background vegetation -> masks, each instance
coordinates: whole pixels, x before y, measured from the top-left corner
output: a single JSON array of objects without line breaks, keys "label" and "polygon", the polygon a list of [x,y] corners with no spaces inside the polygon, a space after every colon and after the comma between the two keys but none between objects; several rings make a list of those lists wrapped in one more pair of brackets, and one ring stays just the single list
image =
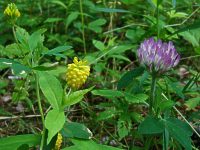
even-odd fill
[{"label": "background vegetation", "polygon": [[[200,81],[200,4],[199,0],[108,0],[18,0],[14,1],[19,10],[21,15],[17,20],[14,27],[8,22],[8,18],[4,15],[3,11],[11,1],[0,1],[0,76],[0,137],[15,135],[35,133],[40,133],[42,129],[42,125],[40,117],[35,86],[35,79],[32,75],[20,74],[22,70],[27,70],[22,67],[32,65],[30,59],[34,60],[38,59],[37,53],[34,57],[27,51],[26,43],[33,41],[38,41],[37,50],[42,52],[45,56],[40,61],[40,68],[35,68],[35,70],[44,70],[48,67],[47,72],[53,75],[60,81],[63,87],[66,85],[65,76],[67,65],[72,62],[75,56],[88,61],[91,67],[91,73],[83,89],[95,86],[90,93],[87,94],[81,102],[65,109],[65,114],[70,121],[73,121],[74,125],[66,124],[67,128],[74,131],[69,138],[74,138],[86,139],[91,138],[91,132],[84,132],[86,128],[92,132],[92,138],[96,143],[108,145],[123,149],[162,149],[163,143],[158,131],[159,126],[152,126],[152,120],[144,124],[153,132],[157,133],[152,141],[148,141],[149,135],[154,133],[143,131],[138,131],[138,127],[145,119],[148,113],[147,101],[150,90],[151,75],[143,67],[139,67],[137,56],[137,49],[142,41],[150,37],[158,37],[164,41],[173,41],[178,53],[182,56],[178,66],[159,79],[157,97],[159,100],[158,109],[164,116],[167,110],[171,109],[170,115],[185,122],[182,116],[191,124],[195,131],[200,132],[200,89],[199,85]],[[183,124],[174,120],[168,124],[169,130],[176,130],[170,132],[170,139],[167,144],[170,149],[200,149],[199,137],[193,132],[189,126],[179,129]],[[63,147],[73,145],[84,145],[83,141],[75,139],[70,141],[66,138],[63,143]],[[45,116],[51,108],[43,95],[42,98],[42,105]],[[16,61],[24,66],[16,65],[9,66],[4,63],[5,59]],[[123,90],[134,95],[124,95]],[[181,115],[173,108],[175,105]],[[55,47],[62,47],[62,48],[55,51]],[[170,102],[163,102],[166,97]],[[50,50],[54,50],[51,54]],[[70,136],[68,132],[66,136]],[[175,139],[171,141],[171,137]],[[89,148],[85,145],[85,149]]]}]

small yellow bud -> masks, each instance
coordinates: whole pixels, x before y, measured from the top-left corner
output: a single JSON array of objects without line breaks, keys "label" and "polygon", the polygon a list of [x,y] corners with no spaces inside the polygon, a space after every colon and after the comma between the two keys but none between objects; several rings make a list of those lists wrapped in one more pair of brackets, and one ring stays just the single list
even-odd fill
[{"label": "small yellow bud", "polygon": [[90,73],[90,67],[88,66],[86,61],[85,61],[80,60],[79,62],[77,57],[75,57],[72,64],[68,64],[68,67],[66,75],[66,79],[67,83],[71,88],[76,89],[80,88],[85,82]]},{"label": "small yellow bud", "polygon": [[8,5],[4,11],[4,14],[12,18],[17,19],[19,17],[20,17],[21,14],[20,13],[17,7],[14,3],[12,3],[8,4]]},{"label": "small yellow bud", "polygon": [[55,148],[53,149],[57,150],[60,150],[62,143],[62,135],[59,133],[58,132],[57,139],[55,144]]}]

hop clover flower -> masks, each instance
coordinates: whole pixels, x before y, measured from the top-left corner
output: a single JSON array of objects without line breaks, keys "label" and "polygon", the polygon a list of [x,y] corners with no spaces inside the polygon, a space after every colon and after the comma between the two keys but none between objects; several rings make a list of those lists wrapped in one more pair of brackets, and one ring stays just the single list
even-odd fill
[{"label": "hop clover flower", "polygon": [[62,142],[62,135],[59,133],[58,132],[57,139],[55,145],[55,146],[54,150],[60,150],[60,149]]},{"label": "hop clover flower", "polygon": [[10,3],[12,4],[8,4],[8,5],[4,11],[4,14],[10,17],[15,19],[19,17],[20,17],[21,14],[20,13],[17,7],[14,3]]},{"label": "hop clover flower", "polygon": [[139,60],[140,63],[145,65],[149,68],[150,72],[157,72],[161,73],[169,70],[177,65],[180,59],[180,55],[177,52],[172,42],[171,41],[167,43],[163,42],[160,40],[156,41],[152,38],[145,40],[140,46],[137,52],[138,52],[138,56]]},{"label": "hop clover flower", "polygon": [[77,57],[75,57],[72,64],[68,64],[68,67],[66,75],[66,79],[67,83],[71,88],[76,89],[80,88],[85,82],[90,73],[90,68],[87,64],[87,61],[82,61],[81,59],[79,62]]}]

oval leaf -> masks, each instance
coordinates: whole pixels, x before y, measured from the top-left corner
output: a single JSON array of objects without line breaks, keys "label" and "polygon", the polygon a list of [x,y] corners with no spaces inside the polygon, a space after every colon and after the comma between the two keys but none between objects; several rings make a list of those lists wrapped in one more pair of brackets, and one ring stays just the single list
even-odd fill
[{"label": "oval leaf", "polygon": [[60,111],[56,109],[52,109],[54,110],[49,111],[45,119],[45,126],[48,130],[48,134],[47,143],[48,145],[49,143],[54,136],[61,130],[65,122],[65,116],[64,111]]},{"label": "oval leaf", "polygon": [[61,85],[57,78],[52,75],[49,74],[45,72],[38,72],[39,77],[39,81],[40,87],[43,93],[47,99],[50,104],[51,104],[54,109],[59,109],[61,105],[63,94],[63,90]]}]

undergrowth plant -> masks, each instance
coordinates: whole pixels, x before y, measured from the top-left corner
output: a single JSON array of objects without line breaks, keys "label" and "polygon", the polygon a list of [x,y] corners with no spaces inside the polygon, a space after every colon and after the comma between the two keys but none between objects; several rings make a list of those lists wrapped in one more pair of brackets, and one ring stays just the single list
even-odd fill
[{"label": "undergrowth plant", "polygon": [[[50,150],[115,150],[119,149],[138,150],[161,150],[177,149],[195,150],[199,148],[193,138],[200,139],[199,133],[194,125],[199,125],[199,113],[198,106],[200,102],[199,86],[200,76],[198,62],[190,60],[199,57],[200,51],[200,33],[198,15],[200,7],[197,0],[188,1],[164,0],[150,0],[146,1],[134,0],[100,0],[96,1],[88,0],[60,0],[20,1],[15,3],[0,2],[0,4],[8,5],[0,15],[2,33],[0,40],[0,71],[2,75],[0,79],[0,95],[10,92],[13,104],[23,102],[27,105],[27,109],[37,117],[37,125],[33,123],[34,128],[29,129],[28,134],[20,133],[20,135],[4,137],[0,139],[0,150],[27,150],[31,149]],[[185,59],[190,59],[189,63],[182,67]],[[13,80],[3,82],[7,76]],[[189,20],[195,21],[191,25]],[[183,21],[177,25],[176,21]],[[17,117],[11,114],[10,118]],[[194,119],[198,120],[192,124]],[[76,109],[81,110],[76,113]],[[191,114],[190,110],[194,110]]]}]

